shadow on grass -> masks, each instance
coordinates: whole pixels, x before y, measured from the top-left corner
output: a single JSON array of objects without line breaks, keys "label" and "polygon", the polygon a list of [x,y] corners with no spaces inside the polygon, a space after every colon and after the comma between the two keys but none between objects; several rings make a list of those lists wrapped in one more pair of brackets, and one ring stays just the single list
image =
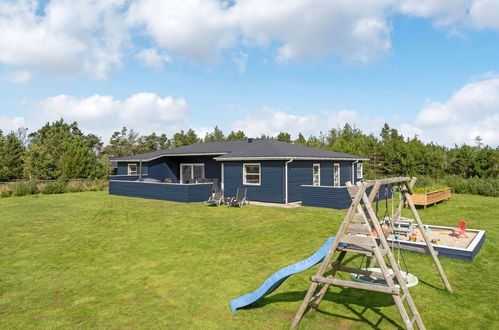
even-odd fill
[{"label": "shadow on grass", "polygon": [[419,283],[423,284],[432,288],[443,292],[447,292],[447,290],[443,287],[439,287],[435,285],[425,281],[419,278]]},{"label": "shadow on grass", "polygon": [[[398,329],[404,329],[399,322],[392,319],[379,310],[380,307],[394,306],[394,302],[391,295],[373,292],[368,292],[350,288],[344,288],[339,292],[334,292],[328,291],[316,312],[343,319],[362,322],[375,329],[381,329],[380,325],[382,321],[386,321],[392,326]],[[302,301],[307,291],[292,291],[290,292],[279,293],[268,297],[263,298],[257,302],[243,309],[253,309],[260,308],[272,303],[281,302],[293,302]],[[326,304],[329,302],[342,305],[357,317],[355,317],[332,313],[321,309],[322,304]],[[373,313],[377,315],[377,321],[373,322],[363,315],[367,312]]]}]

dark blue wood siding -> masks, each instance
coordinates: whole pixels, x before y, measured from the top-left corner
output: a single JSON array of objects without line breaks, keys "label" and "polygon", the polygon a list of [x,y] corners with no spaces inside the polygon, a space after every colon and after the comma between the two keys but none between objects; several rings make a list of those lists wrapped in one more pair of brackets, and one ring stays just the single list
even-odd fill
[{"label": "dark blue wood siding", "polygon": [[171,178],[174,182],[178,182],[177,176],[173,170],[174,164],[171,160],[165,157],[166,158],[161,158],[153,160],[147,163],[148,171],[148,177],[150,177],[163,181],[167,178]]},{"label": "dark blue wood siding", "polygon": [[332,186],[332,170],[333,162],[327,161],[294,161],[288,164],[288,202],[292,202],[301,200],[301,185],[312,185],[313,175],[313,164],[320,164],[320,185]]},{"label": "dark blue wood siding", "polygon": [[[346,187],[337,187],[315,186],[305,185],[301,187],[302,201],[302,205],[337,209],[344,209],[350,207],[352,200]],[[391,186],[382,186],[379,191],[378,200],[383,200],[387,198],[391,198],[392,192]],[[373,188],[369,188],[366,191],[368,195]]]},{"label": "dark blue wood siding", "polygon": [[243,187],[243,164],[246,163],[257,163],[261,164],[261,186],[244,185],[247,189],[247,198],[249,200],[280,203],[284,203],[284,161],[252,161],[250,162],[224,162],[224,188],[226,196],[235,196],[238,187]]},{"label": "dark blue wood siding", "polygon": [[333,186],[333,164],[337,163],[340,164],[340,183],[343,187],[347,181],[352,181],[352,161],[294,161],[288,164],[288,201],[290,202],[302,200],[302,194],[301,185],[312,185],[313,164],[320,164],[320,177],[321,179],[320,186]]},{"label": "dark blue wood siding", "polygon": [[[139,176],[137,175],[131,175],[133,176],[125,175],[113,175],[109,177],[109,180],[130,181],[135,181],[139,180]],[[146,175],[145,177],[147,177]]]},{"label": "dark blue wood siding", "polygon": [[[185,163],[201,163],[205,164],[205,177],[209,179],[216,178],[221,179],[221,164],[213,159],[213,156],[191,156],[187,157],[164,157],[153,160],[149,162],[142,162],[142,171],[143,175],[163,181],[167,178],[170,178],[174,182],[178,183],[180,179],[180,164]],[[139,163],[129,162],[118,162],[118,168],[117,175],[127,175],[128,165],[134,163],[139,167]]]},{"label": "dark blue wood siding", "polygon": [[206,201],[211,194],[212,184],[176,184],[156,183],[121,181],[110,180],[109,183],[109,193],[115,195],[163,200],[179,202],[197,202]]},{"label": "dark blue wood siding", "polygon": [[352,162],[348,161],[341,161],[339,162],[334,162],[340,164],[340,183],[343,187],[348,181],[353,182],[352,177]]},{"label": "dark blue wood siding", "polygon": [[309,206],[329,208],[336,209],[344,209],[349,207],[351,203],[351,199],[346,188],[347,187],[336,187],[314,186],[301,186],[302,204],[304,206]]},{"label": "dark blue wood siding", "polygon": [[[140,166],[139,162],[118,162],[117,165],[117,175],[128,175],[128,164],[136,164],[137,166],[137,171],[139,171]],[[142,166],[142,173],[143,175],[147,175],[148,173],[147,163],[143,161]]]}]

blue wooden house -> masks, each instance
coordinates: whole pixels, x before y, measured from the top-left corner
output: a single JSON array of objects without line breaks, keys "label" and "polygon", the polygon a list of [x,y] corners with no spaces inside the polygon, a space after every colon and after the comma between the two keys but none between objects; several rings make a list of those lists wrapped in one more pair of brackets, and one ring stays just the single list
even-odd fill
[{"label": "blue wooden house", "polygon": [[110,177],[109,188],[110,194],[185,202],[206,201],[212,192],[212,180],[217,178],[226,196],[234,196],[238,187],[246,187],[248,201],[260,201],[278,203],[301,201],[303,205],[342,208],[348,207],[351,201],[345,187],[347,181],[355,182],[363,179],[363,157],[265,139],[248,139],[244,140],[201,143],[165,150],[113,159],[117,164],[117,175]]}]

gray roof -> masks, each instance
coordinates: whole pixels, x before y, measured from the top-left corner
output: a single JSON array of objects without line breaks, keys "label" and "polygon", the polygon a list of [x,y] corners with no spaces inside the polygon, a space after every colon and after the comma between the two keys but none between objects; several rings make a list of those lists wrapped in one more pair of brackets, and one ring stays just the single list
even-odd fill
[{"label": "gray roof", "polygon": [[364,157],[304,146],[295,144],[263,139],[247,139],[243,140],[199,143],[165,150],[156,151],[149,153],[123,157],[111,158],[116,161],[148,161],[165,156],[184,156],[207,155],[213,155],[215,159],[220,161],[241,160],[269,160],[290,159],[345,160],[367,160]]}]

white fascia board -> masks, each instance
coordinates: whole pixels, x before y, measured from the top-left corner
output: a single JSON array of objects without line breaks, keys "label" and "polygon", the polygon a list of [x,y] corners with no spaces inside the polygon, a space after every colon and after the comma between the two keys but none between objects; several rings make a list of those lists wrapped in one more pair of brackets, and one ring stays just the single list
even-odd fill
[{"label": "white fascia board", "polygon": [[304,160],[325,161],[352,161],[356,161],[363,160],[361,161],[370,160],[367,158],[342,158],[322,157],[324,158],[316,157],[298,157],[291,156],[287,157],[228,157],[220,158],[218,157],[214,160],[221,161],[241,161],[272,160],[291,160],[289,159],[298,160]]},{"label": "white fascia board", "polygon": [[163,154],[156,156],[148,158],[138,159],[117,159],[112,161],[121,162],[135,162],[146,161],[146,162],[154,160],[162,157],[166,157],[187,156],[207,156],[214,155],[212,156],[228,154],[226,153],[222,153],[219,152],[215,153],[201,153],[181,154],[170,154],[172,153]]}]

